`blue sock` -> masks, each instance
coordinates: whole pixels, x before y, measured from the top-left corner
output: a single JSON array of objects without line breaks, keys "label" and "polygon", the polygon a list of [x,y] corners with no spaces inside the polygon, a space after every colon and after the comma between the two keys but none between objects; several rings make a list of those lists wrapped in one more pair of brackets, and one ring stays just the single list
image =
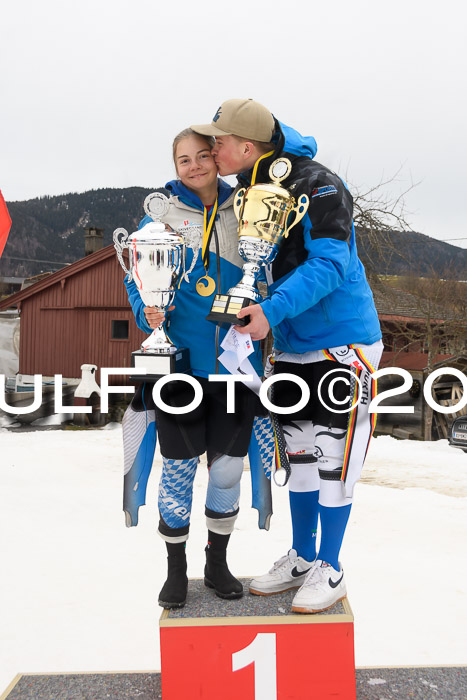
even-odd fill
[{"label": "blue sock", "polygon": [[308,561],[313,561],[316,557],[316,537],[319,507],[318,502],[319,490],[306,492],[297,492],[289,491],[289,498],[291,514],[293,534],[293,542],[292,547],[297,551],[298,555]]},{"label": "blue sock", "polygon": [[337,570],[339,570],[339,554],[343,539],[351,508],[351,504],[339,507],[327,507],[320,505],[319,510],[321,533],[321,539],[318,559],[322,560],[330,564]]}]

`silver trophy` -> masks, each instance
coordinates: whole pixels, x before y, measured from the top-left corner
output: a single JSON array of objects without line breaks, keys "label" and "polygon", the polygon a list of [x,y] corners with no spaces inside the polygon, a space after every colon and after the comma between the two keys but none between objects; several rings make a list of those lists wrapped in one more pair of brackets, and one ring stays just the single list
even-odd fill
[{"label": "silver trophy", "polygon": [[281,157],[273,162],[269,169],[270,183],[260,183],[238,191],[235,196],[233,207],[239,223],[239,253],[245,262],[243,266],[243,276],[239,283],[225,294],[216,294],[207,320],[246,326],[249,317],[238,319],[236,315],[243,308],[251,304],[260,302],[262,297],[257,288],[257,280],[261,267],[270,264],[275,258],[282,240],[288,236],[290,231],[305,215],[309,202],[308,195],[302,194],[296,201],[292,194],[279,183],[290,175],[293,165],[287,158]]},{"label": "silver trophy", "polygon": [[[152,220],[139,230],[129,235],[124,228],[117,228],[113,234],[114,245],[120,263],[124,271],[133,279],[146,306],[153,306],[165,311],[171,304],[174,298],[175,290],[184,259],[185,249],[185,241],[183,235],[161,221],[169,210],[169,200],[163,193],[155,192],[147,196],[144,203],[144,210]],[[132,365],[135,369],[133,380],[148,380],[174,372],[185,372],[189,370],[189,350],[185,348],[178,348],[168,339],[162,322],[142,344],[140,350],[132,353]],[[124,248],[128,249],[130,270],[128,270],[123,259]],[[146,375],[137,375],[140,368],[146,369]]]}]

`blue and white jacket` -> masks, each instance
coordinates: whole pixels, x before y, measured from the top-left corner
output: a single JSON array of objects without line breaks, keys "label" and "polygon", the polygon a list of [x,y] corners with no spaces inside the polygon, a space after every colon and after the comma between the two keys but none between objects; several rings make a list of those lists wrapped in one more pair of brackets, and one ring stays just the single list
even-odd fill
[{"label": "blue and white jacket", "polygon": [[[277,144],[274,154],[259,161],[256,183],[271,181],[268,175],[270,164],[281,154],[292,162],[292,173],[280,184],[289,189],[296,199],[304,193],[309,197],[310,204],[304,217],[281,243],[277,256],[266,272],[270,295],[262,304],[262,308],[273,330],[275,349],[286,352],[299,353],[355,343],[372,344],[381,338],[381,332],[371,290],[366,279],[364,268],[358,257],[352,218],[354,201],[345,183],[333,172],[313,159],[318,149],[314,137],[303,137],[293,129],[276,121],[276,132],[273,140]],[[249,187],[251,179],[251,171],[238,176],[239,184]]]},{"label": "blue and white jacket", "polygon": [[[167,183],[166,188],[170,194],[170,208],[163,220],[176,230],[191,225],[198,227],[199,235],[199,249],[196,257],[196,243],[192,241],[191,247],[187,247],[185,267],[189,271],[195,255],[196,261],[187,281],[183,278],[176,290],[174,301],[175,309],[169,313],[165,328],[170,339],[178,347],[187,347],[190,351],[190,363],[193,375],[203,377],[215,373],[218,364],[218,373],[226,374],[227,370],[216,360],[222,349],[218,349],[228,329],[227,325],[221,326],[217,345],[216,340],[216,324],[205,319],[211,309],[214,293],[206,297],[200,296],[196,290],[196,282],[206,274],[202,259],[202,247],[204,207],[199,198],[179,181],[175,180]],[[216,283],[216,293],[225,293],[241,279],[243,262],[238,253],[238,223],[232,208],[233,190],[226,182],[218,180],[218,209],[209,248],[209,261],[208,274]],[[126,277],[125,283],[138,328],[149,334],[153,330],[148,326],[144,313],[145,305],[133,280]],[[259,343],[255,343],[255,353],[249,357],[257,372],[262,375],[262,364]],[[141,221],[140,228],[152,220],[146,216]]]}]

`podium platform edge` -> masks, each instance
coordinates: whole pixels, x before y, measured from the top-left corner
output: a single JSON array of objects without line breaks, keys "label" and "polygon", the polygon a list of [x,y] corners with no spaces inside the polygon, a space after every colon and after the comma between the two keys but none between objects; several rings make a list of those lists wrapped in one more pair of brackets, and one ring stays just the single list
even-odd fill
[{"label": "podium platform edge", "polygon": [[219,617],[186,617],[170,619],[170,610],[163,609],[159,621],[159,628],[200,626],[198,627],[211,626],[266,625],[303,624],[355,623],[353,613],[346,596],[341,602],[344,609],[344,613],[320,614],[321,613],[299,614],[293,614],[273,616],[241,616]]}]

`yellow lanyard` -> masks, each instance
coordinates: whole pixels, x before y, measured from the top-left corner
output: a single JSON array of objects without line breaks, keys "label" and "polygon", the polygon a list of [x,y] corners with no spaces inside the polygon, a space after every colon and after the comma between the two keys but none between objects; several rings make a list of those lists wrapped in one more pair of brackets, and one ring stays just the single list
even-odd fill
[{"label": "yellow lanyard", "polygon": [[216,215],[218,206],[218,202],[217,197],[212,209],[211,214],[208,223],[208,211],[207,207],[204,207],[204,216],[203,233],[202,256],[203,263],[207,272],[206,260],[205,259],[206,249],[209,244],[210,238]]},{"label": "yellow lanyard", "polygon": [[252,175],[251,181],[251,185],[254,185],[256,179],[257,171],[260,161],[274,154],[274,150],[265,154],[258,159],[255,164]]}]

